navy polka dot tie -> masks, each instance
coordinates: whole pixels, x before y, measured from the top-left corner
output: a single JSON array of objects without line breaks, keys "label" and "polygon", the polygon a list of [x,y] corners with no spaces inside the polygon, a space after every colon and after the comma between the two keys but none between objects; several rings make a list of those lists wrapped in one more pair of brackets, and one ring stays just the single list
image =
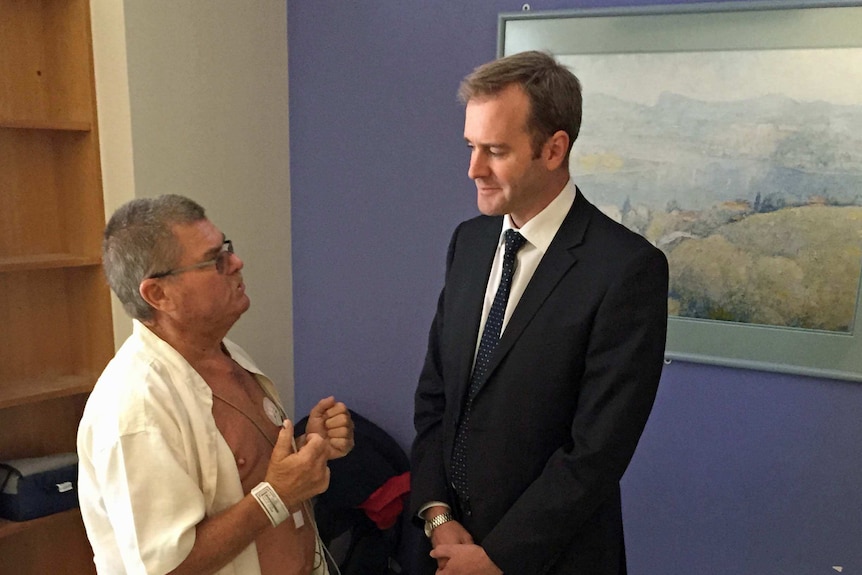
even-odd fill
[{"label": "navy polka dot tie", "polygon": [[474,365],[469,388],[456,434],[453,450],[452,461],[453,484],[460,497],[465,501],[469,499],[466,458],[466,442],[473,399],[480,386],[488,366],[491,356],[499,341],[514,272],[517,264],[517,253],[527,240],[518,232],[510,229],[505,232],[505,251],[503,259],[502,275],[483,331]]}]

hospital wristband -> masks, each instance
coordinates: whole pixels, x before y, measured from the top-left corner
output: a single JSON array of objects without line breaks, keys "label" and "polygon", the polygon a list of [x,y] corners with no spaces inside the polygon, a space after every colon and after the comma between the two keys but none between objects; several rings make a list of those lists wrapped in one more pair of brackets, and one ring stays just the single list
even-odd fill
[{"label": "hospital wristband", "polygon": [[273,526],[277,526],[290,516],[289,511],[279,496],[271,485],[267,482],[261,482],[251,490],[251,494],[265,512]]}]

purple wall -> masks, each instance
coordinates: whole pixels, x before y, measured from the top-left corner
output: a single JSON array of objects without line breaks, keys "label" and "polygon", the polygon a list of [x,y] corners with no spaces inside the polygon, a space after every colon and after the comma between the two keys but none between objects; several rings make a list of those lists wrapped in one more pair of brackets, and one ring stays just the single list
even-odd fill
[{"label": "purple wall", "polygon": [[[317,399],[331,393],[390,432],[406,449],[412,439],[412,395],[424,355],[427,332],[443,277],[446,246],[455,224],[476,214],[474,186],[466,176],[468,155],[462,136],[463,111],[454,94],[463,75],[496,55],[497,13],[519,11],[522,1],[369,0],[364,2],[288,0],[288,10],[296,393],[297,416],[307,412]],[[716,574],[828,574],[841,565],[846,573],[862,573],[862,446],[862,388],[857,384],[674,362],[666,368],[654,412],[623,485],[630,571],[633,575]],[[659,3],[648,1],[549,1],[530,1],[533,11]]]}]

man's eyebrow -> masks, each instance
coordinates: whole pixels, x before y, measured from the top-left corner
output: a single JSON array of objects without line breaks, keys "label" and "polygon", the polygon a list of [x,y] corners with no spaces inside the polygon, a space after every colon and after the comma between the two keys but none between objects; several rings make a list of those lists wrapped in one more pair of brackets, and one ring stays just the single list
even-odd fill
[{"label": "man's eyebrow", "polygon": [[485,148],[485,149],[490,148],[509,149],[510,146],[508,144],[495,142],[474,142],[465,137],[465,143],[472,146],[476,147]]},{"label": "man's eyebrow", "polygon": [[221,251],[225,241],[226,241],[226,236],[223,234],[221,243],[217,246],[211,248],[205,252],[204,257],[210,256],[215,257]]}]

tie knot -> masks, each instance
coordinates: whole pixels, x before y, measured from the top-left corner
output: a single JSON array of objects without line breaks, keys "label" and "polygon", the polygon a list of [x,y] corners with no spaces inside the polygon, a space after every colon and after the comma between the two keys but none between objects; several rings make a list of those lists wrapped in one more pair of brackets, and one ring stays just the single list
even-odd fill
[{"label": "tie knot", "polygon": [[526,242],[526,240],[517,230],[510,229],[505,232],[505,254],[508,256],[512,256],[516,254]]}]

